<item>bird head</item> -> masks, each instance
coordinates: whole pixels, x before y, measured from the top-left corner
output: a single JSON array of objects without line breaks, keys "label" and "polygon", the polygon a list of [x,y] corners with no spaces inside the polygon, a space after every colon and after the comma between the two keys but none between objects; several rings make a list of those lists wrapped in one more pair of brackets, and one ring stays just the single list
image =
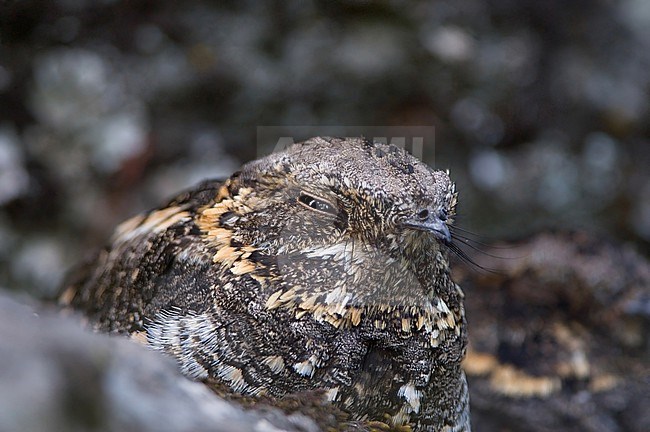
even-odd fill
[{"label": "bird head", "polygon": [[434,170],[399,147],[372,142],[359,138],[314,138],[247,164],[226,183],[222,199],[206,212],[210,217],[203,230],[215,232],[226,267],[234,264],[224,251],[236,250],[239,257],[244,256],[255,265],[237,267],[237,272],[249,272],[253,277],[267,274],[284,284],[284,299],[310,304],[306,299],[322,296],[313,303],[334,305],[369,304],[381,307],[428,303],[435,295],[436,286],[450,285],[446,247],[451,241],[449,227],[455,214],[456,196],[454,185],[446,172]]},{"label": "bird head", "polygon": [[378,143],[372,143],[363,139],[314,138],[246,165],[237,176],[237,186],[252,189],[254,194],[249,195],[256,212],[274,220],[267,223],[280,224],[295,246],[317,245],[319,241],[328,244],[335,240],[348,239],[378,246],[403,249],[418,239],[430,239],[430,248],[439,249],[435,244],[448,245],[451,240],[448,225],[452,223],[456,204],[455,188],[446,172],[434,170],[399,147]]}]

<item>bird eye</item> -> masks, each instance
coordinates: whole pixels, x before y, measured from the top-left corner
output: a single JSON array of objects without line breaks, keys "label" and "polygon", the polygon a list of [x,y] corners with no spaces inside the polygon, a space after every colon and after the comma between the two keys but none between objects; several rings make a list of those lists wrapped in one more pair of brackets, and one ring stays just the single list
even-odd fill
[{"label": "bird eye", "polygon": [[334,215],[337,215],[338,212],[335,206],[324,200],[313,196],[303,192],[302,191],[298,198],[298,202],[303,205],[313,210]]}]

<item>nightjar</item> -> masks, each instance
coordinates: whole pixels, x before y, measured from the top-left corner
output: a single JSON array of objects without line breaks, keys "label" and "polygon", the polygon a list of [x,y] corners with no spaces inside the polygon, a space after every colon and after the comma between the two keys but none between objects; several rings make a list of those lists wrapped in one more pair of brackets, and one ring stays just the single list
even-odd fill
[{"label": "nightjar", "polygon": [[360,138],[314,138],[247,164],[225,181],[206,181],[163,206],[121,223],[107,246],[64,287],[60,302],[83,312],[97,330],[126,334],[175,358],[183,373],[195,379],[215,379],[240,395],[277,397],[321,388],[328,399],[359,421],[383,421],[393,426],[408,425],[415,431],[470,431],[468,388],[461,366],[467,339],[462,290],[450,278],[448,249],[457,196],[447,172],[433,170],[397,146],[371,142]]}]

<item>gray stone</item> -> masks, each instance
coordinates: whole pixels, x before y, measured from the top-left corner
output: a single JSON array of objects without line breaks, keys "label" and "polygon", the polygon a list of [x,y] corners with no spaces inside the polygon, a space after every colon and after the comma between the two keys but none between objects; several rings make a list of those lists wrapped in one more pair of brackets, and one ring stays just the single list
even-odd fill
[{"label": "gray stone", "polygon": [[320,430],[312,421],[301,415],[287,416],[279,411],[268,408],[262,411],[245,410],[233,403],[221,399],[202,384],[188,380],[178,372],[173,361],[130,340],[84,331],[74,318],[60,316],[58,312],[19,302],[0,291],[0,432],[85,431],[153,432],[170,431],[250,431],[261,432],[300,431],[309,432]]}]

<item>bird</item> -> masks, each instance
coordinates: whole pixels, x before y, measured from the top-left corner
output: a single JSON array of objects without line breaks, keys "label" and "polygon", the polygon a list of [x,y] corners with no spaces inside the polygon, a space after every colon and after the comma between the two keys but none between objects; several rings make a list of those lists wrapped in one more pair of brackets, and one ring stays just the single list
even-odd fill
[{"label": "bird", "polygon": [[138,215],[119,225],[105,248],[74,272],[58,298],[64,307],[80,311],[96,331],[124,334],[174,358],[183,374],[195,380],[214,379],[235,394],[253,397],[279,397],[314,390],[323,391],[323,397],[358,421],[377,422],[414,431],[470,431],[469,393],[461,362],[466,354],[467,334],[463,290],[451,279],[449,254],[458,195],[448,171],[434,170],[399,146],[361,138],[315,137],[248,163],[224,181],[208,180],[182,193],[163,206]]}]

